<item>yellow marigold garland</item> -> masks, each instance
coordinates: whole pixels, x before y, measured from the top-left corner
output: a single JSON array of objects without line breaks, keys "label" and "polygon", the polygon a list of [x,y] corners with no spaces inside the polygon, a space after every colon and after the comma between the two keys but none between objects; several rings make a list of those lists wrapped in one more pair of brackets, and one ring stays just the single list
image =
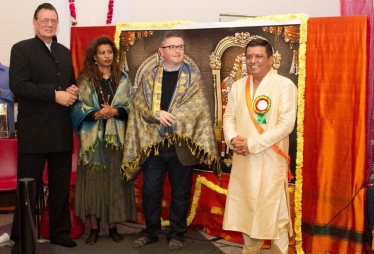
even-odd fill
[{"label": "yellow marigold garland", "polygon": [[305,103],[305,90],[306,68],[306,53],[307,31],[307,26],[308,16],[299,14],[300,22],[299,55],[299,65],[298,88],[298,104],[297,127],[297,148],[296,163],[295,204],[295,223],[294,227],[295,231],[296,249],[298,254],[304,253],[301,242],[302,240],[302,231],[301,227],[302,221],[302,190],[303,176],[302,172],[303,164],[304,136],[304,125]]}]

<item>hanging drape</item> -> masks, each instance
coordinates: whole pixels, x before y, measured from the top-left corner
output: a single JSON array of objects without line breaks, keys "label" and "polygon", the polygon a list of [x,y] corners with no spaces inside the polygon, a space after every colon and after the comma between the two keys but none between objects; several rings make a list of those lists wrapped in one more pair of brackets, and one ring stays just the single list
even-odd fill
[{"label": "hanging drape", "polygon": [[[310,18],[308,24],[308,32],[306,62],[306,75],[304,133],[304,165],[303,170],[302,213],[303,247],[305,253],[363,253],[365,191],[362,187],[366,184],[365,175],[367,156],[367,138],[366,134],[368,105],[367,100],[367,38],[367,16],[357,16],[355,17],[318,18]],[[335,219],[331,220],[336,215]]]},{"label": "hanging drape", "polygon": [[85,52],[88,46],[92,39],[98,37],[103,36],[107,36],[113,40],[115,32],[115,26],[97,26],[93,27],[71,27],[71,43],[70,48],[72,53],[72,57],[73,65],[75,72],[75,76],[78,77],[79,72],[83,67]]},{"label": "hanging drape", "polygon": [[374,146],[371,141],[374,140],[374,111],[373,113],[374,105],[374,0],[340,0],[341,6],[341,16],[360,15],[364,15],[368,16],[368,48],[369,56],[368,63],[369,61],[368,82],[368,112],[369,112],[367,129],[368,141],[367,145],[368,153],[367,167],[365,172],[368,180],[371,173],[371,166],[373,162],[374,150]]}]

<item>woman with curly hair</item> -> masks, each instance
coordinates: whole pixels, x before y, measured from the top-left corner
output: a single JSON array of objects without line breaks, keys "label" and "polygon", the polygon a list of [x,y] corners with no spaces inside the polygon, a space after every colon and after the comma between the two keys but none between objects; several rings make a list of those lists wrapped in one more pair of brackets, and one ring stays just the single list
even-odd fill
[{"label": "woman with curly hair", "polygon": [[118,50],[112,40],[107,37],[100,37],[92,40],[87,49],[85,55],[84,66],[80,73],[78,78],[79,98],[73,106],[72,115],[74,128],[81,141],[76,179],[75,214],[84,220],[88,216],[91,228],[89,237],[85,240],[86,244],[92,245],[96,243],[100,229],[100,222],[104,225],[109,224],[109,236],[116,242],[121,242],[124,238],[117,232],[116,223],[128,220],[136,220],[136,213],[133,181],[123,181],[120,172],[123,155],[123,147],[129,109],[133,96],[133,89],[127,74],[121,70],[117,62]]}]

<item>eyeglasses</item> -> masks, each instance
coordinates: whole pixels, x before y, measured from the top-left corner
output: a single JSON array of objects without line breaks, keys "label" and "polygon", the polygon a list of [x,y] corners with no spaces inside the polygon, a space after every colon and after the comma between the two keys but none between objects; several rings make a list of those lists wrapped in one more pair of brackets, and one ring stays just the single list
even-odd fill
[{"label": "eyeglasses", "polygon": [[44,26],[45,25],[49,24],[50,21],[52,24],[52,25],[56,25],[60,22],[59,21],[58,19],[50,19],[44,18],[42,19],[38,18],[41,22]]},{"label": "eyeglasses", "polygon": [[169,48],[169,50],[174,51],[176,51],[178,49],[182,51],[185,49],[185,45],[181,45],[177,46],[173,45],[169,45],[171,46],[165,46],[160,48]]}]

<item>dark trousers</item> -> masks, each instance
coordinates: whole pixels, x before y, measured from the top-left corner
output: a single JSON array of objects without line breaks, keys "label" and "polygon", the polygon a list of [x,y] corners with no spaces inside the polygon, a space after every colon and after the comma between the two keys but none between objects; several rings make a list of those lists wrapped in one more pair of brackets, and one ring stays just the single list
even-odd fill
[{"label": "dark trousers", "polygon": [[152,241],[157,241],[159,233],[161,229],[161,201],[163,194],[163,189],[166,173],[168,173],[169,180],[171,187],[171,201],[169,217],[170,223],[170,229],[168,235],[168,239],[176,239],[181,241],[183,236],[187,229],[187,213],[189,208],[191,192],[192,178],[192,166],[183,166],[179,160],[174,146],[168,147],[166,145],[159,148],[159,155],[155,156],[152,152],[142,166],[143,172],[143,197],[142,195],[144,216],[145,216],[146,228],[142,231],[142,235],[147,237]]},{"label": "dark trousers", "polygon": [[[45,153],[36,153],[32,154],[26,153],[18,153],[18,160],[17,179],[26,178],[31,178],[35,179],[36,185],[36,190],[38,191],[42,184],[42,177],[46,159],[48,162],[48,178],[49,196],[48,200],[49,204],[49,213],[50,239],[56,239],[63,235],[66,235],[70,233],[70,219],[68,199],[69,193],[70,180],[72,157],[72,151],[67,152]],[[20,240],[19,209],[18,204],[17,204],[12,225],[11,238],[14,242]]]}]

